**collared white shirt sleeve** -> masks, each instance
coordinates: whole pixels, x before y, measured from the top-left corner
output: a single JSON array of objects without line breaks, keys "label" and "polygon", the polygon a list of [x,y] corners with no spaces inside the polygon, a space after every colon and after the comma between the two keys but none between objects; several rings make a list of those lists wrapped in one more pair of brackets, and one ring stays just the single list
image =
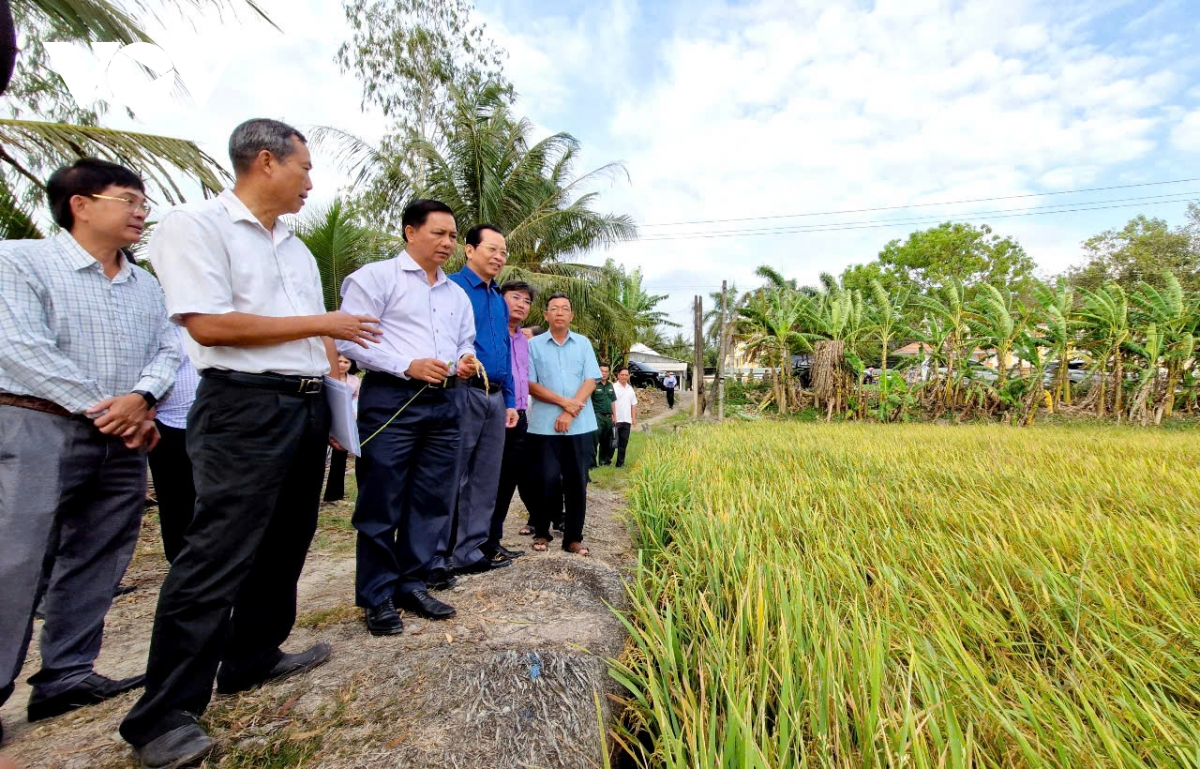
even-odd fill
[{"label": "collared white shirt sleeve", "polygon": [[177,209],[170,212],[156,225],[148,245],[148,253],[167,298],[167,311],[172,321],[179,322],[180,316],[188,314],[223,314],[234,312],[233,291],[229,257],[225,252],[220,231],[191,212]]},{"label": "collared white shirt sleeve", "polygon": [[[222,315],[235,312],[266,317],[294,317],[320,315],[325,312],[323,293],[315,261],[306,246],[279,220],[269,232],[232,191],[226,190],[216,198],[175,208],[161,219],[150,239],[149,254],[166,295],[167,311],[177,324],[184,314]],[[317,336],[271,345],[241,346],[201,346],[189,337],[186,348],[197,370],[212,368],[250,373],[271,373],[315,377],[330,371],[322,337]]]},{"label": "collared white shirt sleeve", "polygon": [[615,423],[633,423],[633,410],[638,402],[635,388],[630,385],[621,385],[618,381],[614,386],[615,397],[613,404],[615,415]]},{"label": "collared white shirt sleeve", "polygon": [[[339,310],[354,315],[361,315],[382,319],[390,292],[384,281],[385,276],[381,270],[363,268],[346,277],[341,288],[342,301]],[[415,357],[403,351],[394,351],[377,343],[369,342],[366,348],[353,342],[345,340],[334,340],[338,353],[369,369],[408,379],[407,371]]]}]

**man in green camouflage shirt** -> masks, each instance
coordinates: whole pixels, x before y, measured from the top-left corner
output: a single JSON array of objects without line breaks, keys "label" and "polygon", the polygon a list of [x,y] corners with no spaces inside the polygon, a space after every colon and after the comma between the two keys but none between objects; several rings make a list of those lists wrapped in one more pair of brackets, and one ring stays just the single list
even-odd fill
[{"label": "man in green camouflage shirt", "polygon": [[609,365],[601,364],[599,368],[602,376],[592,394],[591,398],[598,426],[594,442],[597,448],[598,455],[593,460],[593,466],[605,466],[611,464],[614,451],[613,438],[613,419],[612,404],[616,396],[612,383],[609,378],[610,372]]}]

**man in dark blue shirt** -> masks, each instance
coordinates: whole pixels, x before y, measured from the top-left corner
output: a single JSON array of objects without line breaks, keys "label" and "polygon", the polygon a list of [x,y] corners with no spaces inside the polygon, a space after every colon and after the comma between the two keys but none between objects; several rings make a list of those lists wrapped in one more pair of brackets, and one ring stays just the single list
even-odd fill
[{"label": "man in dark blue shirt", "polygon": [[468,387],[458,388],[460,419],[460,454],[457,504],[448,540],[435,560],[429,586],[437,588],[449,584],[450,573],[476,573],[510,565],[512,558],[520,554],[500,547],[493,552],[484,552],[498,490],[506,428],[515,426],[518,420],[511,366],[511,342],[508,330],[509,310],[495,280],[508,261],[504,234],[495,225],[479,224],[469,230],[465,239],[467,266],[448,278],[463,288],[470,300],[475,318],[475,354],[486,376],[478,374],[467,381]]}]

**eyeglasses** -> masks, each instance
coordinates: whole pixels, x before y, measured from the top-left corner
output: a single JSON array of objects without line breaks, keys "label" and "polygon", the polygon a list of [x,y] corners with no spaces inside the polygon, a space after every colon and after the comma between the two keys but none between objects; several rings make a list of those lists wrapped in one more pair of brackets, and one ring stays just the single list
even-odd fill
[{"label": "eyeglasses", "polygon": [[116,197],[94,194],[89,196],[96,199],[109,200],[123,202],[131,209],[135,209],[139,208],[148,216],[152,209],[151,204],[145,200],[140,201],[124,197]]},{"label": "eyeglasses", "polygon": [[490,244],[485,244],[480,247],[487,250],[492,253],[499,253],[503,258],[508,259],[508,252],[494,245]]}]

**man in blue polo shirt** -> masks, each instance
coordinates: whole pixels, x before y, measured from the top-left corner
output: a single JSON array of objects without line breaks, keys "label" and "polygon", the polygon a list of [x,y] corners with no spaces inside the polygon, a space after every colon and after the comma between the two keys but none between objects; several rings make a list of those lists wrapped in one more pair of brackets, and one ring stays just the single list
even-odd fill
[{"label": "man in blue polo shirt", "polygon": [[511,564],[511,551],[482,552],[489,537],[500,477],[506,428],[515,426],[518,421],[511,368],[511,342],[508,328],[509,310],[495,280],[507,262],[506,239],[497,226],[480,223],[470,229],[465,237],[466,267],[448,278],[464,289],[472,305],[475,322],[475,354],[486,375],[477,374],[466,381],[467,387],[459,387],[460,445],[457,503],[448,539],[436,558],[430,580],[431,587],[448,586],[451,571],[462,574],[483,572]]},{"label": "man in blue polo shirt", "polygon": [[590,340],[568,329],[573,317],[570,299],[562,292],[550,295],[544,315],[551,331],[530,340],[529,388],[531,399],[528,421],[528,436],[532,449],[534,472],[543,491],[543,499],[534,512],[535,551],[545,551],[550,541],[550,515],[560,509],[561,498],[555,498],[560,489],[566,505],[563,539],[563,550],[581,555],[589,555],[582,543],[585,518],[588,471],[593,455],[593,434],[598,425],[590,399],[601,372]]}]

